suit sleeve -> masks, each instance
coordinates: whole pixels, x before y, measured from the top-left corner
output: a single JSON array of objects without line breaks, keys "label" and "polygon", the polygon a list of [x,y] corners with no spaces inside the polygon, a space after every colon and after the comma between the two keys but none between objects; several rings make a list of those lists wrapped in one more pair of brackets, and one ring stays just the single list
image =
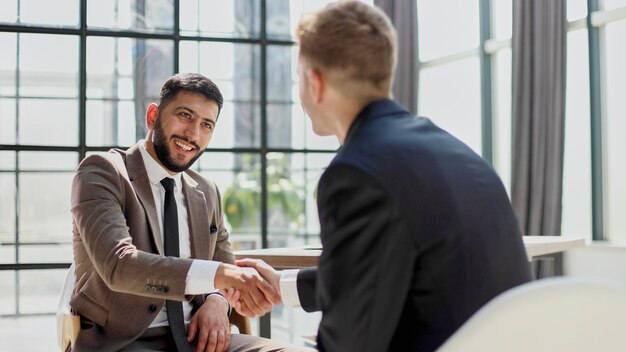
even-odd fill
[{"label": "suit sleeve", "polygon": [[318,334],[318,348],[322,351],[387,351],[403,311],[408,294],[416,255],[414,248],[407,234],[405,222],[395,202],[379,181],[357,167],[339,164],[329,167],[320,180],[318,190],[318,203],[323,251],[317,272],[303,273],[301,287],[315,290],[314,302],[301,293],[300,298],[306,302],[307,308],[320,308],[323,313]]},{"label": "suit sleeve", "polygon": [[[98,274],[111,290],[145,296],[184,301],[185,278],[193,260],[161,256],[136,249],[131,237],[122,205],[125,201],[125,197],[134,196],[134,192],[125,190],[130,185],[123,181],[124,177],[119,165],[111,158],[100,155],[94,155],[85,159],[78,168],[72,184],[71,209],[73,220],[88,257]],[[77,261],[84,260],[88,258],[77,258]]]},{"label": "suit sleeve", "polygon": [[317,268],[306,268],[299,270],[297,278],[297,291],[300,304],[303,309],[308,312],[318,311],[321,309],[318,304],[315,296],[316,292],[317,282]]}]

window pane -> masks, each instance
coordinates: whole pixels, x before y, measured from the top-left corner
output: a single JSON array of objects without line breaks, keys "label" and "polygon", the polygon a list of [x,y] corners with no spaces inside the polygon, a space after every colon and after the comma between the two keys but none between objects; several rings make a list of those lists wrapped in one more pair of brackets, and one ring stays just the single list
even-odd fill
[{"label": "window pane", "polygon": [[602,3],[602,8],[606,10],[610,10],[626,6],[626,0],[602,0],[601,5]]},{"label": "window pane", "polygon": [[0,263],[15,263],[15,247],[14,247],[16,231],[16,198],[16,188],[15,173],[0,173],[0,258]]},{"label": "window pane", "polygon": [[[267,122],[268,144],[270,147],[283,148],[292,148],[292,137],[296,138],[292,134],[292,104],[287,103],[285,104],[267,104]],[[297,131],[299,136],[302,137],[302,131]]]},{"label": "window pane", "polygon": [[0,22],[7,23],[13,23],[17,22],[17,0],[4,0],[1,4],[0,18]]},{"label": "window pane", "polygon": [[572,21],[587,17],[587,1],[575,0],[567,0],[567,20]]},{"label": "window pane", "polygon": [[23,171],[40,171],[44,170],[49,171],[65,171],[74,172],[77,166],[78,157],[78,153],[72,152],[43,152],[39,151],[35,152],[27,151],[21,151],[19,154],[19,168]]},{"label": "window pane", "polygon": [[297,246],[320,243],[319,235],[320,231],[316,199],[317,184],[322,173],[335,155],[334,153],[295,153],[291,154],[279,153],[269,153],[267,157],[268,165],[268,223],[269,247]]},{"label": "window pane", "polygon": [[271,102],[290,103],[296,100],[298,96],[292,96],[293,90],[292,88],[297,80],[297,60],[298,52],[296,46],[267,46],[267,78],[268,82],[267,89],[267,99]]},{"label": "window pane", "polygon": [[591,238],[592,227],[591,216],[591,150],[589,113],[590,109],[589,96],[589,77],[588,44],[587,29],[568,32],[567,43],[567,61],[565,136],[563,187],[562,208],[562,235]]},{"label": "window pane", "polygon": [[[136,96],[146,95],[152,99],[158,98],[162,84],[173,74],[173,42],[166,40],[152,40],[121,38],[89,37],[87,43],[87,98],[132,99]],[[138,91],[144,88],[143,84],[147,85],[145,93]]]},{"label": "window pane", "polygon": [[180,62],[181,72],[198,72],[206,76],[215,82],[223,94],[225,103],[219,118],[215,133],[209,147],[216,148],[251,147],[260,146],[260,76],[259,72],[260,62],[260,51],[258,45],[242,44],[182,41],[180,45],[181,60]]},{"label": "window pane", "polygon": [[[279,39],[292,39],[297,24],[302,14],[317,10],[322,8],[335,0],[266,0],[266,10],[267,16],[266,29],[268,37]],[[370,5],[373,2],[369,1]]]},{"label": "window pane", "polygon": [[[51,25],[70,26],[78,26],[79,22],[79,5],[80,1],[74,0],[48,0],[44,1],[38,0],[19,0],[20,7],[19,12],[21,24]],[[3,0],[4,3],[12,0]]]},{"label": "window pane", "polygon": [[47,270],[27,270],[18,272],[19,278],[19,297],[20,313],[30,313],[34,314],[49,313],[55,313],[58,305],[59,294],[65,281],[66,273],[66,269],[49,269]]},{"label": "window pane", "polygon": [[20,113],[19,118],[19,144],[34,145],[52,145],[75,146],[78,144],[78,101],[75,99],[20,99],[19,104]]},{"label": "window pane", "polygon": [[261,244],[260,211],[261,207],[260,188],[260,159],[258,155],[246,153],[226,153],[206,152],[198,160],[195,167],[202,174],[217,184],[222,196],[223,210],[225,214],[226,225],[231,234],[230,241],[234,250],[260,248]]},{"label": "window pane", "polygon": [[111,0],[87,0],[87,25],[91,28],[100,28],[116,30],[128,30],[144,32],[167,33],[173,32],[173,12],[174,14],[173,0],[152,0],[148,1],[134,0],[129,1]]},{"label": "window pane", "polygon": [[289,246],[301,236],[305,235],[303,230],[305,201],[304,194],[304,169],[303,154],[267,153],[267,160],[268,215],[268,230],[269,234],[268,247],[284,247]]},{"label": "window pane", "polygon": [[15,163],[16,161],[16,153],[12,151],[0,151],[0,170],[14,170],[16,165]]},{"label": "window pane", "polygon": [[[292,148],[292,136],[292,104],[296,98],[292,96],[294,83],[293,79],[297,68],[297,53],[295,48],[291,46],[268,46],[267,51],[268,58],[272,58],[267,63],[267,98],[270,103],[267,107],[268,143],[269,147],[279,147]],[[301,139],[302,132],[298,131],[299,138],[296,139]]]},{"label": "window pane", "polygon": [[298,52],[296,46],[268,46],[268,57],[273,59],[268,61],[268,79],[267,94],[269,103],[267,107],[268,117],[268,144],[272,147],[319,149],[334,150],[338,148],[338,142],[334,136],[321,137],[314,134],[309,119],[305,114],[301,106],[299,98],[299,79],[297,73],[297,60]]},{"label": "window pane", "polygon": [[481,123],[479,57],[472,57],[445,64],[420,69],[419,105],[419,115],[430,118],[433,122],[470,146],[476,153],[481,154]]},{"label": "window pane", "polygon": [[[73,259],[73,253],[72,232],[70,226],[70,231],[59,237],[52,243],[45,243],[41,244],[37,243],[31,243],[25,244],[20,241],[19,250],[19,263],[48,263],[52,262],[57,263],[70,263]],[[69,220],[71,225],[71,217],[67,220]]]},{"label": "window pane", "polygon": [[0,57],[0,97],[5,96],[14,96],[15,94],[17,59],[17,35],[10,33],[0,33],[0,46],[3,50],[3,54]]},{"label": "window pane", "polygon": [[442,1],[418,0],[418,26],[419,54],[421,62],[435,58],[479,47],[479,6],[477,0],[454,0]]},{"label": "window pane", "polygon": [[504,185],[510,196],[511,172],[511,140],[512,136],[511,125],[511,93],[512,57],[511,47],[497,51],[494,57],[493,102],[493,108],[494,139],[495,143],[494,148],[494,166]]},{"label": "window pane", "polygon": [[46,97],[78,97],[78,47],[79,41],[77,36],[40,34],[19,34],[19,67],[20,71],[19,94],[23,96]]},{"label": "window pane", "polygon": [[199,36],[240,37],[258,37],[260,30],[260,1],[253,0],[224,1],[222,0],[180,0],[180,29],[182,35]]},{"label": "window pane", "polygon": [[503,40],[508,39],[512,37],[512,0],[499,0],[491,2],[492,8],[492,12],[494,27],[494,33],[493,37],[497,38],[499,40]]},{"label": "window pane", "polygon": [[144,133],[145,127],[143,115],[136,116],[135,109],[135,103],[131,101],[118,101],[88,100],[86,106],[87,111],[86,132],[86,136],[87,144],[91,146],[130,146],[136,143],[140,139],[145,138],[146,133]]},{"label": "window pane", "polygon": [[212,139],[209,144],[209,148],[255,147],[260,145],[260,104],[238,103],[225,102],[220,115]]},{"label": "window pane", "polygon": [[251,102],[259,102],[259,85],[260,49],[259,45],[226,43],[181,41],[180,46],[180,66],[181,72],[198,72],[208,77],[216,83],[224,96],[225,100],[233,100]]},{"label": "window pane", "polygon": [[0,144],[16,144],[16,99],[12,98],[4,98],[0,96]]},{"label": "window pane", "polygon": [[[67,243],[71,242],[72,224],[70,209],[70,192],[73,172],[27,173],[20,173],[19,180],[19,189],[20,243],[36,244],[41,243]],[[28,262],[37,258],[20,258],[20,262]],[[54,255],[55,250],[51,247],[49,254]]]},{"label": "window pane", "polygon": [[16,308],[15,304],[16,300],[15,294],[16,288],[15,289],[16,279],[16,271],[0,271],[0,289],[2,293],[0,296],[0,315],[5,315],[16,314]]},{"label": "window pane", "polygon": [[123,38],[111,38],[89,37],[87,43],[87,144],[92,146],[111,145],[129,146],[139,139],[144,138],[147,132],[144,119],[147,106],[153,102],[158,102],[161,86],[173,73],[173,42],[166,40],[150,40]]},{"label": "window pane", "polygon": [[624,38],[626,38],[626,19],[606,24],[605,30],[606,70],[606,83],[605,87],[606,107],[606,162],[608,186],[606,191],[608,208],[608,223],[607,234],[610,239],[616,241],[626,241],[626,218],[623,213],[626,208],[626,165],[623,154],[626,149],[626,141],[623,137],[623,132],[626,128],[626,101],[623,96],[626,89],[626,69],[624,65],[626,61],[626,46],[624,46]]}]

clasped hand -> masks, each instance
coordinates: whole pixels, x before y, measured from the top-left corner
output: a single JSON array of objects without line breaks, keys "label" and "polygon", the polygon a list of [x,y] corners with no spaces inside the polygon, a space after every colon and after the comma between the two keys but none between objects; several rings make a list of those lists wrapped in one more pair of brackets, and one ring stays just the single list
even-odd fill
[{"label": "clasped hand", "polygon": [[[278,284],[279,274],[272,268],[264,262],[250,259],[245,259],[236,262],[237,265],[221,263],[218,269],[215,281],[216,287],[223,290],[224,296],[235,309],[242,315],[251,317],[263,315],[271,310],[273,305],[281,303],[281,299]],[[273,274],[277,275],[276,279]]]},{"label": "clasped hand", "polygon": [[[241,315],[251,317],[263,315],[271,310],[273,304],[281,304],[280,287],[280,273],[272,268],[270,265],[259,259],[242,259],[235,262],[239,270],[243,269],[248,275],[252,276],[257,284],[258,291],[265,296],[258,295],[251,295],[243,289],[236,286],[232,286],[224,291],[224,295],[229,302]],[[251,286],[241,286],[247,289]]]}]

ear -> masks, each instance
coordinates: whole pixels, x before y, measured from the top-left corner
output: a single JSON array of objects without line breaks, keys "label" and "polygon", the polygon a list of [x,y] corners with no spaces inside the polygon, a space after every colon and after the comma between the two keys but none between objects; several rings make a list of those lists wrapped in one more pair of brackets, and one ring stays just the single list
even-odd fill
[{"label": "ear", "polygon": [[146,113],[146,125],[149,131],[151,131],[155,128],[156,124],[156,120],[158,115],[158,105],[154,103],[151,103],[148,107]]},{"label": "ear", "polygon": [[326,88],[326,83],[322,73],[315,69],[311,69],[308,73],[310,83],[311,95],[316,103],[320,103],[322,101]]}]

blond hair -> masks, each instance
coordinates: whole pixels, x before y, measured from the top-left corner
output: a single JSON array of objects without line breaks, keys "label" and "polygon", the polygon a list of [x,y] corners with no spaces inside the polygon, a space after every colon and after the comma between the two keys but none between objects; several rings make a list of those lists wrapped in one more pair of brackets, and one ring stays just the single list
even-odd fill
[{"label": "blond hair", "polygon": [[381,98],[390,96],[392,82],[396,64],[397,36],[389,18],[379,9],[357,1],[342,1],[330,4],[321,10],[303,16],[296,30],[296,34],[300,47],[300,53],[312,67],[326,76],[330,83],[338,87],[345,93],[357,99]]}]

